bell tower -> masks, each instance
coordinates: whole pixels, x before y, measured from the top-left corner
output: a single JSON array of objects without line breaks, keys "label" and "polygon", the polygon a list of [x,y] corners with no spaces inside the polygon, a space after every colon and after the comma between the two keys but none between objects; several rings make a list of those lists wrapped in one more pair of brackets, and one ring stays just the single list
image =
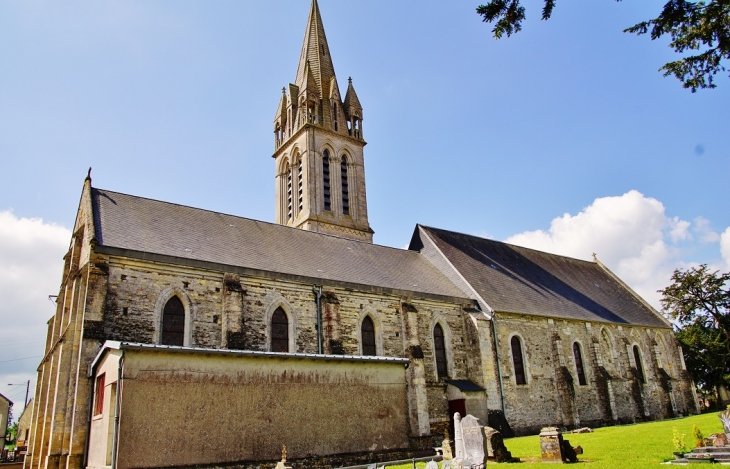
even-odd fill
[{"label": "bell tower", "polygon": [[363,116],[362,108],[350,78],[344,102],[341,97],[317,1],[312,0],[295,81],[283,89],[274,122],[276,187],[276,223],[361,241],[372,242],[373,231],[368,222],[363,150],[366,143],[363,138],[362,125]]}]

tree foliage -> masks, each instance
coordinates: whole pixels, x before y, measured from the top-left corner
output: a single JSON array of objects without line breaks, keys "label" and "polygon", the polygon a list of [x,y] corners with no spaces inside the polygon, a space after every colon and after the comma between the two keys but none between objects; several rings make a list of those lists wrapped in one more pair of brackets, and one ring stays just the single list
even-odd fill
[{"label": "tree foliage", "polygon": [[706,390],[712,390],[717,394],[721,385],[730,386],[730,273],[711,272],[706,264],[685,270],[676,269],[672,276],[672,284],[660,291],[662,295],[661,301],[665,315],[675,323],[677,339],[682,346],[688,371],[697,385]]},{"label": "tree foliage", "polygon": [[[668,35],[671,39],[670,46],[676,53],[699,52],[665,64],[659,70],[664,72],[664,76],[673,75],[682,82],[684,87],[694,92],[699,88],[715,88],[714,76],[719,72],[727,71],[722,61],[730,59],[730,0],[689,1],[685,0],[668,0],[661,12],[656,18],[641,22],[623,31],[640,35],[649,33],[652,40]],[[522,23],[526,18],[525,9],[521,4],[521,0],[490,0],[487,4],[478,6],[477,13],[482,16],[484,22],[494,23],[493,33],[495,38],[508,37],[522,29]],[[542,19],[546,20],[551,17],[555,4],[555,0],[543,0]]]}]

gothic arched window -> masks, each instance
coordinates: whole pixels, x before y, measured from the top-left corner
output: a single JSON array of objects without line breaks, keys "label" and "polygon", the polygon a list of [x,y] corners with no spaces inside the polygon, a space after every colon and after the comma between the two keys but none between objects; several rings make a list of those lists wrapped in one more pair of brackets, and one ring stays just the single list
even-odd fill
[{"label": "gothic arched window", "polygon": [[293,176],[291,167],[287,164],[286,170],[287,180],[287,220],[292,220],[293,216],[292,183]]},{"label": "gothic arched window", "polygon": [[298,174],[297,178],[298,184],[298,213],[301,213],[303,210],[303,164],[300,158],[298,165]]},{"label": "gothic arched window", "polygon": [[346,159],[343,154],[341,165],[341,173],[342,195],[342,209],[344,215],[349,215],[349,193],[348,182],[347,163]]},{"label": "gothic arched window", "polygon": [[440,324],[436,324],[433,331],[434,347],[434,351],[437,375],[439,379],[448,377],[448,373],[446,351],[444,333]]},{"label": "gothic arched window", "polygon": [[271,352],[289,352],[289,328],[288,317],[281,307],[279,307],[274,312],[271,319]]},{"label": "gothic arched window", "polygon": [[642,364],[640,351],[638,346],[634,345],[633,349],[633,353],[636,366],[637,373],[639,378],[642,383],[646,383],[643,370],[643,366]]},{"label": "gothic arched window", "polygon": [[577,373],[578,377],[579,385],[586,385],[587,383],[585,374],[584,367],[580,346],[577,342],[573,342],[573,351],[576,368]]},{"label": "gothic arched window", "polygon": [[322,167],[323,175],[324,203],[324,211],[331,211],[331,205],[330,182],[330,160],[329,151],[325,149],[323,153],[323,169]]},{"label": "gothic arched window", "polygon": [[524,366],[522,347],[521,342],[519,337],[515,335],[511,340],[511,345],[513,364],[515,376],[515,380],[516,384],[521,385],[526,385],[526,378]]},{"label": "gothic arched window", "polygon": [[162,325],[161,344],[165,345],[184,346],[185,320],[185,309],[179,297],[174,296],[169,299],[164,308],[163,313]]},{"label": "gothic arched window", "polygon": [[369,316],[365,316],[362,323],[361,327],[362,349],[362,356],[373,356],[377,355],[376,348],[375,330],[373,321]]}]

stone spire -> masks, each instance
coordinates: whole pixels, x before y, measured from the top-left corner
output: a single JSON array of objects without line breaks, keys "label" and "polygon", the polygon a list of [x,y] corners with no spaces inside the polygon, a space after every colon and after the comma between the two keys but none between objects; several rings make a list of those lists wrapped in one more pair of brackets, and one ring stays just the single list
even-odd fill
[{"label": "stone spire", "polygon": [[320,98],[324,98],[328,96],[329,86],[335,74],[321,17],[318,5],[316,0],[312,0],[310,11],[299,61],[295,83],[301,90],[306,88],[307,76],[307,64],[309,64],[310,71],[316,84],[316,89]]},{"label": "stone spire", "polygon": [[373,231],[368,223],[363,148],[366,143],[362,136],[362,107],[350,80],[344,103],[338,86],[317,0],[312,0],[296,75],[295,82],[284,89],[274,119],[276,196],[276,221],[280,224],[365,242],[372,242]]}]

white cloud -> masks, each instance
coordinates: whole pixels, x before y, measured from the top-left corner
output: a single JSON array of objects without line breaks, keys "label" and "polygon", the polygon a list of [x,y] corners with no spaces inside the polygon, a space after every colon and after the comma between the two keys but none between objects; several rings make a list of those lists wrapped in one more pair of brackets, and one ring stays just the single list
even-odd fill
[{"label": "white cloud", "polygon": [[63,265],[63,257],[68,248],[72,232],[62,226],[46,223],[36,218],[18,218],[10,211],[0,211],[0,299],[0,325],[0,391],[16,403],[15,414],[18,418],[25,392],[18,387],[8,387],[7,383],[21,383],[28,379],[35,379],[35,370],[40,358],[17,360],[42,355],[45,342],[47,321],[55,312],[55,305],[48,300],[48,295],[58,295]]},{"label": "white cloud", "polygon": [[[559,254],[589,260],[594,251],[600,260],[656,308],[660,308],[658,290],[667,286],[673,269],[686,266],[677,259],[679,251],[675,244],[692,238],[689,232],[691,224],[676,217],[671,218],[666,215],[664,205],[659,201],[632,190],[620,196],[599,198],[576,215],[565,214],[553,220],[549,229],[524,232],[508,238],[506,242]],[[694,229],[699,235],[707,233],[708,223]]]},{"label": "white cloud", "polygon": [[727,269],[730,269],[730,227],[728,227],[722,234],[720,237],[720,249],[722,257],[725,262]]},{"label": "white cloud", "polygon": [[711,229],[710,221],[700,216],[695,219],[694,223],[693,230],[697,235],[700,240],[704,243],[712,243],[720,241],[720,235]]}]

